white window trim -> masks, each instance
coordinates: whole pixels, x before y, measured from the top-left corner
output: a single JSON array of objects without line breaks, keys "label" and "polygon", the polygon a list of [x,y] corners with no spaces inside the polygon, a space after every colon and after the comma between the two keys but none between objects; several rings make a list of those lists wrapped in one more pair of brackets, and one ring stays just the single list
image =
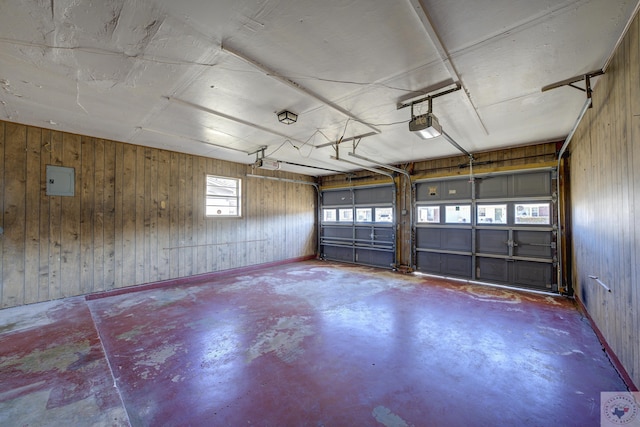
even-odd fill
[{"label": "white window trim", "polygon": [[[211,174],[205,174],[205,187],[204,210],[205,218],[241,218],[243,210],[243,202],[242,179],[233,177],[222,176]],[[207,214],[207,202],[210,197],[213,198],[219,197],[223,198],[236,199],[237,213],[235,214]],[[236,195],[234,196],[217,196],[209,194],[209,178],[215,178],[235,181]]]}]

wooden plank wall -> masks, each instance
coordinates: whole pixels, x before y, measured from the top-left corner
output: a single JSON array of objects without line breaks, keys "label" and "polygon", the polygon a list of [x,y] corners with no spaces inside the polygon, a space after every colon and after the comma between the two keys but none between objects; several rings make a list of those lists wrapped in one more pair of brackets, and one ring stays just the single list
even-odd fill
[{"label": "wooden plank wall", "polygon": [[[311,185],[245,177],[247,172],[313,182],[313,178],[283,172],[251,171],[250,166],[0,121],[0,225],[5,229],[0,238],[0,307],[4,308],[152,282],[313,255],[316,249],[316,191]],[[211,174],[243,178],[244,214],[241,219],[213,219],[204,217],[205,174]],[[76,174],[75,197],[49,197],[45,191],[46,164],[73,167]]]},{"label": "wooden plank wall", "polygon": [[[636,385],[640,386],[640,164],[640,22],[637,15],[615,54],[610,65],[597,84],[593,96],[593,106],[584,117],[570,145],[571,213],[573,224],[573,274],[577,297],[581,300],[604,337]],[[612,289],[610,293],[588,276],[595,276]]]}]

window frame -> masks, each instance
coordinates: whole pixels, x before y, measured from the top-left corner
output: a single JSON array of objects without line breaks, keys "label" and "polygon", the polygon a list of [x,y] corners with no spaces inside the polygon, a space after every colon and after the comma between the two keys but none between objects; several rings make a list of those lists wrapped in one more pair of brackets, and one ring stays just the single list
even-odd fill
[{"label": "window frame", "polygon": [[[513,202],[513,209],[514,225],[519,226],[547,226],[547,227],[553,223],[553,207],[551,201],[528,201],[524,202]],[[544,206],[547,211],[547,215],[540,215],[540,208]],[[523,215],[518,213],[518,207],[522,207],[522,210],[528,212]],[[546,223],[539,220],[543,219],[546,218]]]},{"label": "window frame", "polygon": [[[373,222],[373,208],[371,207],[357,207],[356,209],[356,213],[355,222],[359,224],[368,224]],[[362,211],[368,211],[368,215],[364,215],[369,219],[360,220],[360,212],[364,212]]]},{"label": "window frame", "polygon": [[354,214],[352,206],[347,208],[338,208],[337,221],[337,222],[342,223],[353,223],[354,221]]},{"label": "window frame", "polygon": [[[394,210],[393,206],[375,206],[374,208],[373,215],[372,219],[374,224],[394,224],[395,219],[394,214]],[[379,214],[379,211],[383,211],[389,211],[388,216],[389,214],[389,220],[382,220],[382,215],[386,214]]]},{"label": "window frame", "polygon": [[[243,179],[234,177],[223,176],[206,173],[205,178],[204,217],[206,218],[234,218],[232,219],[242,218],[243,214]],[[209,206],[208,201],[211,199],[222,199],[235,200],[237,213],[235,214],[209,214],[208,211]],[[224,180],[236,181],[234,186],[236,194],[233,196],[210,194],[210,188],[212,187],[209,183],[209,178]],[[233,188],[230,186],[226,187],[222,186],[214,186],[220,188]],[[229,208],[234,207],[230,205]],[[211,205],[214,207],[217,205]]]},{"label": "window frame", "polygon": [[[472,208],[472,203],[462,203],[458,204],[444,204],[444,224],[451,225],[455,224],[460,225],[473,225],[471,223],[474,213],[471,208]],[[451,217],[451,209],[454,209],[455,212],[464,211],[469,214],[464,216],[465,221],[459,221],[461,220],[454,221]],[[461,216],[458,213],[456,216],[457,217]]]},{"label": "window frame", "polygon": [[[509,224],[509,218],[508,214],[509,210],[509,206],[508,202],[497,202],[485,203],[476,203],[476,224],[480,226],[504,226]],[[503,218],[501,222],[496,221],[495,216],[495,211],[501,208],[502,218]],[[493,211],[494,216],[488,215],[486,214]],[[484,215],[480,214],[484,211]]]},{"label": "window frame", "polygon": [[[442,219],[441,214],[442,209],[440,205],[420,205],[416,207],[416,224],[441,224]],[[421,212],[424,210],[428,212],[431,210],[433,214],[431,221],[429,218],[429,213],[424,216],[425,220],[422,220]]]}]

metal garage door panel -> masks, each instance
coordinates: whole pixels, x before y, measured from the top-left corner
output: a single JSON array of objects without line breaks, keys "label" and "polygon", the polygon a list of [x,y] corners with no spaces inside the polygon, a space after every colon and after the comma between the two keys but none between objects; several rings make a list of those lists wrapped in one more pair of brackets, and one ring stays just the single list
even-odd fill
[{"label": "metal garage door panel", "polygon": [[551,174],[548,172],[526,173],[513,175],[513,197],[524,197],[547,196],[551,195]]},{"label": "metal garage door panel", "polygon": [[418,270],[426,273],[467,278],[471,278],[472,268],[472,256],[449,254],[436,253],[428,252],[417,252],[417,264]]},{"label": "metal garage door panel", "polygon": [[353,249],[348,247],[329,246],[325,245],[323,249],[324,253],[323,255],[327,259],[339,261],[350,262],[354,261]]},{"label": "metal garage door panel", "polygon": [[488,176],[476,179],[476,198],[505,198],[509,196],[509,177],[504,175],[499,175],[497,176]]},{"label": "metal garage door panel", "polygon": [[393,265],[394,261],[394,256],[393,252],[382,251],[376,250],[372,250],[361,248],[356,248],[356,256],[355,263],[363,264],[382,267],[387,268]]},{"label": "metal garage door panel", "polygon": [[355,204],[388,204],[392,202],[394,198],[393,193],[393,186],[382,186],[380,187],[373,187],[358,189],[354,189]]},{"label": "metal garage door panel", "polygon": [[552,241],[552,233],[548,231],[516,231],[514,233],[514,240],[518,246],[514,247],[514,256],[529,257],[544,258],[548,259],[552,257],[552,249],[551,245]]},{"label": "metal garage door panel", "polygon": [[454,180],[432,181],[420,183],[416,184],[416,200],[421,202],[445,200],[457,200],[470,199],[472,196],[472,185],[468,179],[458,179]]},{"label": "metal garage door panel", "polygon": [[372,228],[370,227],[356,227],[355,230],[355,236],[356,240],[367,240],[372,241],[374,237],[374,232]]},{"label": "metal garage door panel", "polygon": [[351,228],[343,227],[333,227],[325,226],[322,230],[323,238],[345,238],[352,239],[352,232]]},{"label": "metal garage door panel", "polygon": [[[431,224],[425,214],[415,225],[416,266],[418,270],[442,275],[455,276],[546,290],[556,290],[555,280],[556,268],[552,261],[555,255],[555,235],[552,229],[555,222],[555,217],[546,223],[522,220],[513,213],[519,204],[548,205],[553,210],[553,192],[555,184],[555,171],[551,168],[497,173],[477,176],[475,180],[475,193],[469,181],[460,177],[416,183],[415,202],[414,207],[418,213],[424,213],[424,206],[431,206],[434,212],[438,207],[441,215],[446,214],[447,207],[452,205],[469,204],[476,220],[468,224],[447,222],[442,215],[440,222]],[[505,221],[483,221],[478,218],[480,206],[495,213],[494,218],[499,219],[498,209],[507,210]],[[533,217],[534,208],[529,206]]]},{"label": "metal garage door panel", "polygon": [[446,254],[442,254],[442,274],[450,276],[456,276],[466,278],[471,278],[472,268],[472,256]]},{"label": "metal garage door panel", "polygon": [[442,182],[423,182],[416,184],[416,200],[421,201],[430,201],[441,200],[442,190]]},{"label": "metal garage door panel", "polygon": [[418,228],[416,231],[416,247],[426,249],[440,249],[441,235],[441,229],[427,228]]},{"label": "metal garage door panel", "polygon": [[395,240],[394,229],[390,228],[376,228],[374,231],[374,242],[387,243],[393,244]]},{"label": "metal garage door panel", "polygon": [[472,196],[472,190],[471,192],[472,185],[467,178],[463,180],[458,180],[444,181],[442,186],[443,190],[442,199],[447,200],[466,199],[470,199]]},{"label": "metal garage door panel", "polygon": [[508,250],[507,241],[509,240],[508,235],[508,230],[493,230],[481,229],[477,230],[476,239],[477,252],[482,253],[489,254],[508,255]]},{"label": "metal garage door panel", "polygon": [[441,259],[442,255],[438,253],[424,252],[417,252],[417,266],[418,270],[427,273],[438,274],[442,274],[441,267],[442,261]]},{"label": "metal garage door panel", "polygon": [[322,202],[324,206],[343,205],[352,205],[352,194],[351,190],[337,190],[335,191],[324,191],[322,194]]},{"label": "metal garage door panel", "polygon": [[513,264],[513,284],[521,286],[533,287],[539,289],[550,290],[552,281],[553,271],[553,264],[523,261],[518,261]]},{"label": "metal garage door panel", "polygon": [[472,229],[442,229],[440,248],[446,250],[472,252]]},{"label": "metal garage door panel", "polygon": [[394,243],[394,238],[393,229],[389,227],[384,228],[362,227],[356,227],[355,231],[356,239],[360,244],[365,241],[370,243],[384,245],[390,245]]},{"label": "metal garage door panel", "polygon": [[486,258],[478,257],[476,261],[476,268],[477,278],[484,281],[505,283],[509,282],[509,263],[504,259]]},{"label": "metal garage door panel", "polygon": [[[395,205],[395,185],[389,184],[354,188],[346,188],[322,191],[321,209],[333,209],[332,221],[322,221],[320,225],[320,253],[325,259],[378,266],[388,268],[395,265],[396,248],[395,229],[396,222]],[[337,212],[339,218],[334,218]],[[357,218],[352,218],[355,213]]]}]

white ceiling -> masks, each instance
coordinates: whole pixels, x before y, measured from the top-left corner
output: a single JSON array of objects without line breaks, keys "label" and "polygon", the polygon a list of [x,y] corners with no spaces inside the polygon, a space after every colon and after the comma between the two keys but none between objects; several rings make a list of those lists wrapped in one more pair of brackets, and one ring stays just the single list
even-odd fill
[{"label": "white ceiling", "polygon": [[[336,152],[330,143],[343,138],[339,156],[353,161],[347,154],[358,140],[356,153],[390,165],[460,153],[442,137],[426,142],[409,131],[410,108],[398,109],[396,105],[461,84],[462,90],[433,99],[433,110],[447,133],[468,152],[561,139],[569,133],[586,98],[584,93],[566,86],[541,93],[542,86],[603,68],[637,5],[635,0],[183,0],[0,0],[0,119],[249,164],[256,160],[255,151],[266,145],[265,155],[286,162],[282,169],[312,175],[330,174],[328,170],[298,167],[291,163],[343,171],[357,168],[330,158]],[[299,114],[298,123],[287,125],[277,122],[276,112],[286,109]],[[421,113],[427,103],[416,105]]]}]

